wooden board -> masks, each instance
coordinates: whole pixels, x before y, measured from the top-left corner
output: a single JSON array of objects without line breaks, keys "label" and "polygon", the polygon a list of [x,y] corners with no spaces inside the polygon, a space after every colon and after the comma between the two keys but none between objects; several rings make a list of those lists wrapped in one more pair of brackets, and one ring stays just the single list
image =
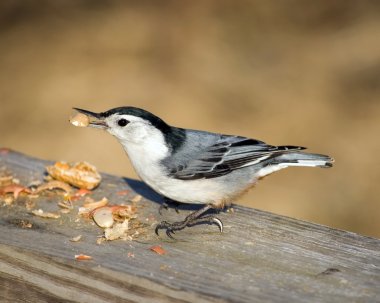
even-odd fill
[{"label": "wooden board", "polygon": [[[189,213],[192,207],[181,207],[179,215],[171,208],[161,216],[157,212],[162,199],[139,181],[103,174],[103,181],[91,196],[96,199],[107,197],[114,204],[124,203],[138,193],[144,197],[138,204],[138,219],[145,224],[140,236],[134,241],[116,240],[97,245],[96,241],[103,231],[88,220],[78,219],[76,209],[58,219],[46,219],[33,216],[25,207],[27,197],[21,196],[10,206],[1,206],[0,211],[0,302],[3,302],[219,302],[380,302],[380,240],[248,208],[234,205],[234,212],[220,213],[219,218],[225,223],[225,231],[220,235],[216,226],[198,226],[176,233],[176,241],[169,239],[163,234],[158,238],[154,233],[154,225],[161,220],[179,220]],[[0,154],[0,171],[5,168],[24,184],[43,179],[45,167],[49,162],[31,158],[19,153],[1,149]],[[35,207],[50,211],[58,210],[57,202],[63,197],[56,194],[46,194],[37,198]],[[93,261],[76,261],[73,256],[80,253],[92,255]],[[161,245],[167,254],[159,255],[149,249],[154,245]],[[69,238],[82,234],[81,241],[74,243]],[[131,191],[126,197],[116,193],[127,189]],[[24,223],[31,223],[32,228],[26,228]]]}]

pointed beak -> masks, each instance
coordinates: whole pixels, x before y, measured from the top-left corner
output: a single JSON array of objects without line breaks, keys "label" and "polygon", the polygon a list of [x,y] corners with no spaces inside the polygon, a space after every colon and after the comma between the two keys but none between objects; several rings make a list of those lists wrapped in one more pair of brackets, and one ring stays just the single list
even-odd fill
[{"label": "pointed beak", "polygon": [[89,118],[89,122],[88,126],[96,128],[104,129],[108,128],[108,126],[106,122],[105,123],[104,118],[101,113],[96,113],[86,110],[78,108],[72,108],[75,110],[80,113],[85,115]]}]

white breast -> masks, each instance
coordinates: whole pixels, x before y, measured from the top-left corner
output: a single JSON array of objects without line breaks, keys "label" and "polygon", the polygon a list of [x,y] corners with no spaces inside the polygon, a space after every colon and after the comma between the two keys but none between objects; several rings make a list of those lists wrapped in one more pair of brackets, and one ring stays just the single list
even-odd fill
[{"label": "white breast", "polygon": [[162,145],[153,146],[148,144],[139,145],[130,143],[123,145],[137,173],[141,179],[153,189],[162,195],[176,201],[185,203],[198,204],[202,204],[213,203],[222,200],[228,193],[225,192],[226,188],[216,183],[211,179],[189,180],[182,180],[170,178],[164,174],[165,168],[161,166],[160,161],[168,155],[168,149]]}]

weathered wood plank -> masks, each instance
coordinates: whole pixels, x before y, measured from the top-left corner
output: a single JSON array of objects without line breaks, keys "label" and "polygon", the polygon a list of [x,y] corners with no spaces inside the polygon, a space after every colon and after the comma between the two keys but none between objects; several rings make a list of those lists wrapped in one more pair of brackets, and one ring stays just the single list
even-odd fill
[{"label": "weathered wood plank", "polygon": [[[0,301],[22,302],[22,298],[28,298],[32,301],[50,302],[56,300],[64,302],[210,302],[224,301],[247,302],[353,302],[380,302],[380,241],[375,239],[244,207],[234,206],[235,213],[224,213],[219,215],[225,224],[225,232],[221,235],[215,226],[199,226],[176,233],[177,241],[172,241],[163,236],[159,238],[154,235],[153,226],[159,219],[177,220],[189,212],[182,209],[179,216],[171,209],[162,217],[157,214],[160,198],[138,181],[103,175],[103,182],[93,195],[95,199],[106,196],[116,204],[126,199],[115,193],[121,190],[131,188],[145,197],[139,206],[139,219],[147,223],[146,233],[134,242],[114,241],[96,245],[96,237],[102,233],[99,228],[83,221],[77,222],[75,212],[68,214],[57,220],[48,220],[32,216],[25,208],[21,199],[13,206],[0,208]],[[24,184],[42,178],[47,162],[27,157],[18,153],[10,152],[0,155],[0,167],[5,166],[15,174]],[[57,209],[57,196],[38,198],[37,207],[47,210]],[[74,254],[84,253],[93,256],[93,261],[79,262],[74,260]],[[149,250],[150,246],[162,244],[168,254],[158,255]],[[19,220],[27,220],[33,224],[33,229],[20,228]],[[68,239],[82,233],[82,241],[73,244]],[[20,297],[20,289],[24,297]]]}]

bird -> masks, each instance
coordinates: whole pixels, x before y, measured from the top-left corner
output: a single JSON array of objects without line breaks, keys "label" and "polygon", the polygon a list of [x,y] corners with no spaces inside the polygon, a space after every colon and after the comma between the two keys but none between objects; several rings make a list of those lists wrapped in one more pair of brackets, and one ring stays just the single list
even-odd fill
[{"label": "bird", "polygon": [[[246,192],[264,177],[287,167],[299,166],[327,168],[332,167],[334,159],[326,155],[305,152],[305,147],[289,145],[276,146],[268,144],[263,141],[242,136],[223,134],[177,127],[170,125],[160,118],[146,110],[130,106],[125,106],[98,113],[74,107],[78,115],[82,115],[88,120],[85,126],[106,130],[118,140],[127,154],[137,174],[147,185],[160,194],[166,199],[175,203],[198,204],[201,208],[189,214],[184,220],[173,222],[163,221],[156,226],[155,231],[158,236],[160,230],[165,230],[167,236],[173,239],[173,234],[188,227],[200,224],[216,224],[223,233],[223,223],[216,215],[218,211],[231,205],[232,202]],[[211,215],[209,210],[216,210]]]}]

